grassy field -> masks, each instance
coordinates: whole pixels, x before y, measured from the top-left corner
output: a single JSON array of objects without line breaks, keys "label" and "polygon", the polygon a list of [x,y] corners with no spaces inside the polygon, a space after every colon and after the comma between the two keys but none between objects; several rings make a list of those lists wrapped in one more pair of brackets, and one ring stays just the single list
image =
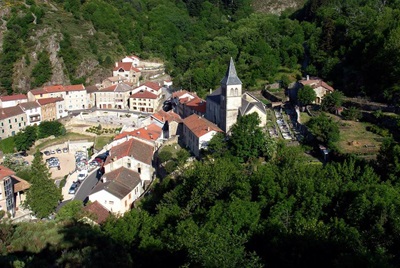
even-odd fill
[{"label": "grassy field", "polygon": [[7,138],[2,140],[0,140],[0,151],[2,151],[4,153],[13,153],[14,151],[15,144],[14,143],[14,138],[12,137]]},{"label": "grassy field", "polygon": [[379,151],[381,143],[383,139],[382,137],[366,130],[366,127],[370,125],[369,123],[342,120],[337,116],[330,115],[339,123],[340,133],[340,139],[337,144],[342,152],[347,153],[351,153],[363,155],[376,155]]},{"label": "grassy field", "polygon": [[107,135],[105,136],[97,136],[95,139],[95,141],[94,148],[99,151],[107,144],[111,141],[112,141],[113,136]]}]

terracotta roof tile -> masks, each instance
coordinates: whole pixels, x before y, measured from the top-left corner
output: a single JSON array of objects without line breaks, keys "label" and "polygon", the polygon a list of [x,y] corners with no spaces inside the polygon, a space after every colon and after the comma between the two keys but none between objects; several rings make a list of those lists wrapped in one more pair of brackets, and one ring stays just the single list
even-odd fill
[{"label": "terracotta roof tile", "polygon": [[43,90],[48,93],[61,92],[65,91],[65,90],[63,85],[53,85],[51,86],[45,86],[44,85]]},{"label": "terracotta roof tile", "polygon": [[116,85],[111,85],[111,86],[98,90],[101,92],[114,92],[117,86],[117,83]]},{"label": "terracotta roof tile", "polygon": [[166,112],[163,110],[161,110],[156,113],[155,113],[151,116],[161,122],[167,122],[175,121],[179,123],[183,121],[182,120],[181,117],[172,110]]},{"label": "terracotta roof tile", "polygon": [[183,120],[183,124],[195,135],[198,137],[200,137],[210,132],[211,131],[223,132],[221,129],[214,124],[203,117],[199,116],[195,114],[193,114]]},{"label": "terracotta roof tile", "polygon": [[194,99],[192,99],[185,103],[185,105],[191,109],[201,113],[204,114],[205,114],[206,110],[206,101],[196,96]]},{"label": "terracotta roof tile", "polygon": [[316,77],[317,78],[313,78],[306,80],[300,80],[299,82],[304,85],[309,85],[313,88],[322,87],[328,89],[330,91],[334,91],[334,88],[330,86],[325,82],[321,79]]},{"label": "terracotta roof tile", "polygon": [[34,95],[46,94],[47,92],[43,89],[34,89],[29,92]]},{"label": "terracotta roof tile", "polygon": [[27,99],[27,96],[24,94],[15,94],[17,95],[1,96],[0,95],[0,100],[4,102],[7,101],[22,100]]},{"label": "terracotta roof tile", "polygon": [[67,91],[78,91],[85,90],[85,86],[83,84],[79,84],[77,85],[70,85],[64,86],[64,90]]},{"label": "terracotta roof tile", "polygon": [[149,81],[146,81],[144,84],[145,86],[157,91],[159,91],[161,88],[161,86],[157,83]]},{"label": "terracotta roof tile", "polygon": [[157,99],[158,97],[157,95],[148,91],[142,90],[138,92],[131,95],[130,98],[134,98],[151,99]]},{"label": "terracotta roof tile", "polygon": [[24,112],[20,106],[12,106],[14,107],[0,108],[0,120],[4,119],[18,115],[24,114]]},{"label": "terracotta roof tile", "polygon": [[190,92],[186,91],[188,90],[178,90],[180,91],[173,92],[172,97],[175,98],[179,98],[185,94]]},{"label": "terracotta roof tile", "polygon": [[24,191],[30,188],[31,184],[28,182],[14,175],[11,175],[14,186],[14,193],[18,193],[19,192]]},{"label": "terracotta roof tile", "polygon": [[111,215],[109,211],[97,201],[90,203],[83,207],[83,210],[91,214],[95,217],[95,222],[97,222],[99,224],[103,223],[107,218]]},{"label": "terracotta roof tile", "polygon": [[161,137],[162,132],[162,128],[155,124],[150,124],[149,126],[138,129],[133,131],[120,133],[116,136],[115,136],[114,140],[116,140],[127,137],[128,136],[136,137],[142,139],[150,141],[154,141]]},{"label": "terracotta roof tile", "polygon": [[15,172],[8,168],[4,166],[0,165],[0,180],[1,180],[7,177],[15,174]]},{"label": "terracotta roof tile", "polygon": [[117,66],[114,67],[113,71],[118,71],[119,69],[123,69],[124,71],[128,71],[134,68],[132,62],[119,62],[118,61]]},{"label": "terracotta roof tile", "polygon": [[41,106],[46,105],[52,103],[54,103],[59,102],[64,100],[64,99],[60,97],[55,97],[57,98],[48,98],[38,99],[37,101]]},{"label": "terracotta roof tile", "polygon": [[106,165],[110,163],[114,158],[119,159],[127,156],[131,156],[137,160],[147,164],[151,165],[154,151],[154,146],[147,143],[134,138],[133,138],[121,144],[115,146],[110,149],[110,154],[106,161]]}]

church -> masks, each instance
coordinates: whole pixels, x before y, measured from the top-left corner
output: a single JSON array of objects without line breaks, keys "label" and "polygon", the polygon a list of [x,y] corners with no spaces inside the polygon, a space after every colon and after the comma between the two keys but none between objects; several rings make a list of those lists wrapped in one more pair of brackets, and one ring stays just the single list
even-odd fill
[{"label": "church", "polygon": [[256,112],[261,120],[260,126],[265,126],[266,122],[266,112],[265,105],[256,98],[249,92],[242,93],[242,83],[237,74],[233,60],[231,57],[225,76],[220,82],[221,86],[209,95],[206,97],[206,111],[205,118],[214,123],[225,132],[229,133],[230,129],[236,122],[238,117]]}]

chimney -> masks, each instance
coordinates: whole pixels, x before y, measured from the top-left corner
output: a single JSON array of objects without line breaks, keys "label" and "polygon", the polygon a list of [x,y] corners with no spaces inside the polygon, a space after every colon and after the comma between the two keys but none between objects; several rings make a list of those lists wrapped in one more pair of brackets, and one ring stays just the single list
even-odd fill
[{"label": "chimney", "polygon": [[115,67],[118,67],[118,62],[115,62]]},{"label": "chimney", "polygon": [[207,127],[207,131],[209,132],[210,131],[210,127]]},{"label": "chimney", "polygon": [[149,134],[151,140],[152,138],[153,140],[153,138],[152,134]]},{"label": "chimney", "polygon": [[145,126],[144,129],[147,130],[147,126]]},{"label": "chimney", "polygon": [[307,82],[309,79],[309,75],[307,75],[306,78]]},{"label": "chimney", "polygon": [[135,132],[137,133],[138,136],[140,133],[140,131]]}]

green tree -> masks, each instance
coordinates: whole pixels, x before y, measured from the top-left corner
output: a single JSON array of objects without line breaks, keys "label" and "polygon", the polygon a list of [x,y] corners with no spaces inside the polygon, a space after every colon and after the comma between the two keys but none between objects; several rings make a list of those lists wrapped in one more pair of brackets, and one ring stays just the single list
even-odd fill
[{"label": "green tree", "polygon": [[221,132],[216,133],[209,142],[207,148],[207,153],[209,153],[213,155],[213,157],[221,157],[225,156],[229,153],[228,144],[226,140],[225,134]]},{"label": "green tree", "polygon": [[304,106],[306,106],[314,102],[316,98],[317,97],[315,92],[311,87],[306,85],[298,91],[297,95],[297,99],[300,104]]},{"label": "green tree", "polygon": [[42,156],[38,150],[34,156],[31,168],[31,186],[27,193],[26,200],[26,205],[34,212],[37,217],[41,218],[49,216],[54,211],[62,197],[60,189],[56,186],[46,165],[43,160]]},{"label": "green tree", "polygon": [[170,151],[166,150],[162,150],[158,155],[158,159],[159,159],[161,163],[163,163],[171,159],[172,159],[172,153]]},{"label": "green tree", "polygon": [[236,124],[231,127],[231,136],[228,141],[230,150],[234,156],[239,157],[242,162],[246,162],[249,158],[256,158],[263,155],[265,149],[266,143],[266,137],[262,131],[261,127],[259,126],[260,120],[257,113],[253,113],[251,114],[239,117]]},{"label": "green tree", "polygon": [[33,81],[31,82],[31,86],[34,87],[42,86],[46,82],[50,81],[52,74],[52,67],[49,56],[48,52],[44,51],[43,51],[39,53],[38,57],[38,61],[35,65],[32,70],[32,77]]},{"label": "green tree", "polygon": [[392,138],[387,138],[389,139],[385,139],[381,146],[376,162],[377,163],[378,173],[382,175],[383,179],[387,180],[387,179],[397,183],[399,182],[400,174],[400,145],[395,142]]},{"label": "green tree", "polygon": [[34,143],[37,139],[37,127],[35,126],[27,126],[24,130],[18,133],[17,134],[14,138],[15,145],[18,151],[23,150],[28,150]]},{"label": "green tree", "polygon": [[184,164],[186,161],[190,156],[190,154],[188,150],[184,149],[181,149],[177,152],[176,157],[179,165],[180,165]]},{"label": "green tree", "polygon": [[344,110],[341,115],[346,120],[352,120],[354,121],[359,120],[362,116],[362,115],[361,111],[357,108],[353,106],[352,106],[349,108]]},{"label": "green tree", "polygon": [[340,136],[340,133],[338,124],[332,118],[328,116],[324,113],[321,113],[320,115],[316,117],[312,117],[310,121],[306,123],[309,130],[317,140],[317,141],[329,146],[330,146],[334,145],[331,143],[338,141]]},{"label": "green tree", "polygon": [[56,219],[61,221],[68,220],[76,221],[80,219],[83,215],[82,211],[83,205],[82,201],[78,200],[72,200],[63,206],[58,212],[56,216]]},{"label": "green tree", "polygon": [[63,124],[57,121],[43,121],[38,127],[38,136],[39,138],[43,138],[48,137],[52,135],[57,136],[55,137],[65,135],[66,130]]},{"label": "green tree", "polygon": [[325,111],[328,111],[333,113],[337,111],[336,110],[342,106],[344,96],[342,92],[337,90],[329,94],[325,95],[323,99],[321,104],[321,108]]}]

